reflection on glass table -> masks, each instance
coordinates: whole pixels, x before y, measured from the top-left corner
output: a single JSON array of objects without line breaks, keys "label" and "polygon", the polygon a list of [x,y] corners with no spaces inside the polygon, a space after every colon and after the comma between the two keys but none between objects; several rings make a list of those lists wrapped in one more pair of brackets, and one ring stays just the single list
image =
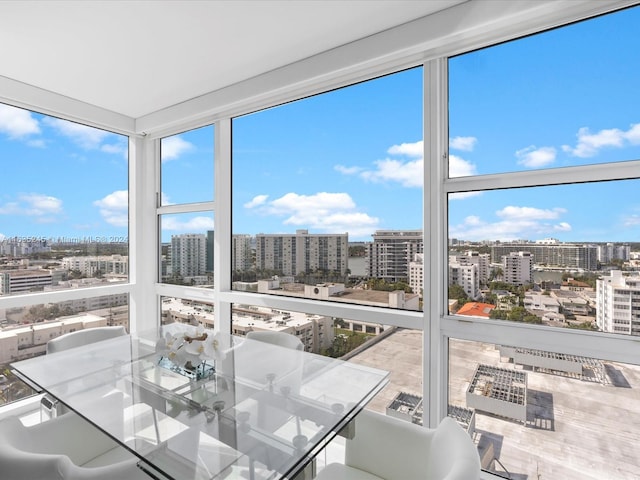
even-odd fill
[{"label": "reflection on glass table", "polygon": [[253,479],[293,478],[304,469],[327,443],[349,423],[366,404],[388,382],[388,372],[259,341],[201,330],[181,324],[170,324],[158,331],[126,336],[12,364],[16,371],[101,429],[140,458],[140,467],[158,478],[181,479],[219,479],[232,475]]}]

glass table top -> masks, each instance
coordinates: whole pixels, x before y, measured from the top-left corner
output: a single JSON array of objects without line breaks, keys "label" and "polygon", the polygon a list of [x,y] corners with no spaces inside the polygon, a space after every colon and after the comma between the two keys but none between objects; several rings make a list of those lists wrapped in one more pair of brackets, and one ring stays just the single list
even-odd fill
[{"label": "glass table top", "polygon": [[123,336],[11,364],[15,370],[101,429],[141,459],[140,466],[160,478],[179,479],[212,479],[225,478],[274,479],[295,477],[339,431],[347,425],[372,397],[387,384],[389,372],[259,341],[201,330],[183,325],[174,324],[162,327],[162,331]]}]

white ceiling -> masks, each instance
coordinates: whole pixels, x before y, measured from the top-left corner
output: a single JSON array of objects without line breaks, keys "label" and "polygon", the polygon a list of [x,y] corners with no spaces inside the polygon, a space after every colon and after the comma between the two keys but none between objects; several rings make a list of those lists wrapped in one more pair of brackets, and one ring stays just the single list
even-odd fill
[{"label": "white ceiling", "polygon": [[143,116],[313,55],[450,7],[466,0],[235,0],[165,1],[139,0],[47,1],[1,0],[0,5],[0,75],[15,80],[135,118]]}]

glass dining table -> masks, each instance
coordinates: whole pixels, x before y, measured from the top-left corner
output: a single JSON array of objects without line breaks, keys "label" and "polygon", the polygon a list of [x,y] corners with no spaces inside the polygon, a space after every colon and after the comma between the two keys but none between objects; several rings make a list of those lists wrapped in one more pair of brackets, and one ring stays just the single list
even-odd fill
[{"label": "glass dining table", "polygon": [[172,324],[155,331],[123,336],[13,363],[12,367],[23,377],[107,434],[139,458],[139,467],[155,478],[177,480],[238,478],[254,480],[304,478],[318,453],[338,434],[345,429],[370,400],[387,384],[389,372],[256,340],[203,330],[179,324]]}]

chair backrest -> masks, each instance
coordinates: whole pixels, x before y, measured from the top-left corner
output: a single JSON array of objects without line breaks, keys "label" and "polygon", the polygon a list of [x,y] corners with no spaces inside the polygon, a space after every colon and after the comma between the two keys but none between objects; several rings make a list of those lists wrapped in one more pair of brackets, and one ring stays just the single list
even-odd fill
[{"label": "chair backrest", "polygon": [[407,421],[364,409],[356,418],[355,427],[355,437],[346,443],[345,464],[353,468],[371,473],[381,478],[389,480],[401,479],[406,480],[478,480],[481,472],[479,457],[474,443],[471,438],[456,421],[448,417],[444,418],[436,429],[425,428]]},{"label": "chair backrest", "polygon": [[253,340],[257,340],[297,350],[303,350],[304,346],[299,338],[291,334],[285,332],[269,331],[251,331],[247,333],[246,337]]},{"label": "chair backrest", "polygon": [[393,479],[414,480],[431,478],[425,476],[429,460],[428,453],[435,430],[425,428],[410,422],[369,410],[363,410],[357,415],[355,423],[355,438],[346,441],[346,452],[345,463],[349,466],[371,473],[381,478],[389,480]]},{"label": "chair backrest", "polygon": [[126,334],[126,329],[122,326],[108,326],[106,327],[99,327],[80,330],[62,335],[47,342],[46,349],[46,353],[48,354],[104,340],[121,336]]},{"label": "chair backrest", "polygon": [[445,416],[435,431],[429,452],[429,458],[428,473],[425,478],[436,480],[475,480],[479,479],[481,467],[477,449],[468,433],[453,419]]},{"label": "chair backrest", "polygon": [[138,458],[123,449],[119,451],[116,442],[74,413],[70,413],[30,427],[24,426],[18,417],[14,416],[0,420],[0,479],[5,480],[24,480],[28,479],[49,480],[142,480],[150,478],[137,467]]}]

